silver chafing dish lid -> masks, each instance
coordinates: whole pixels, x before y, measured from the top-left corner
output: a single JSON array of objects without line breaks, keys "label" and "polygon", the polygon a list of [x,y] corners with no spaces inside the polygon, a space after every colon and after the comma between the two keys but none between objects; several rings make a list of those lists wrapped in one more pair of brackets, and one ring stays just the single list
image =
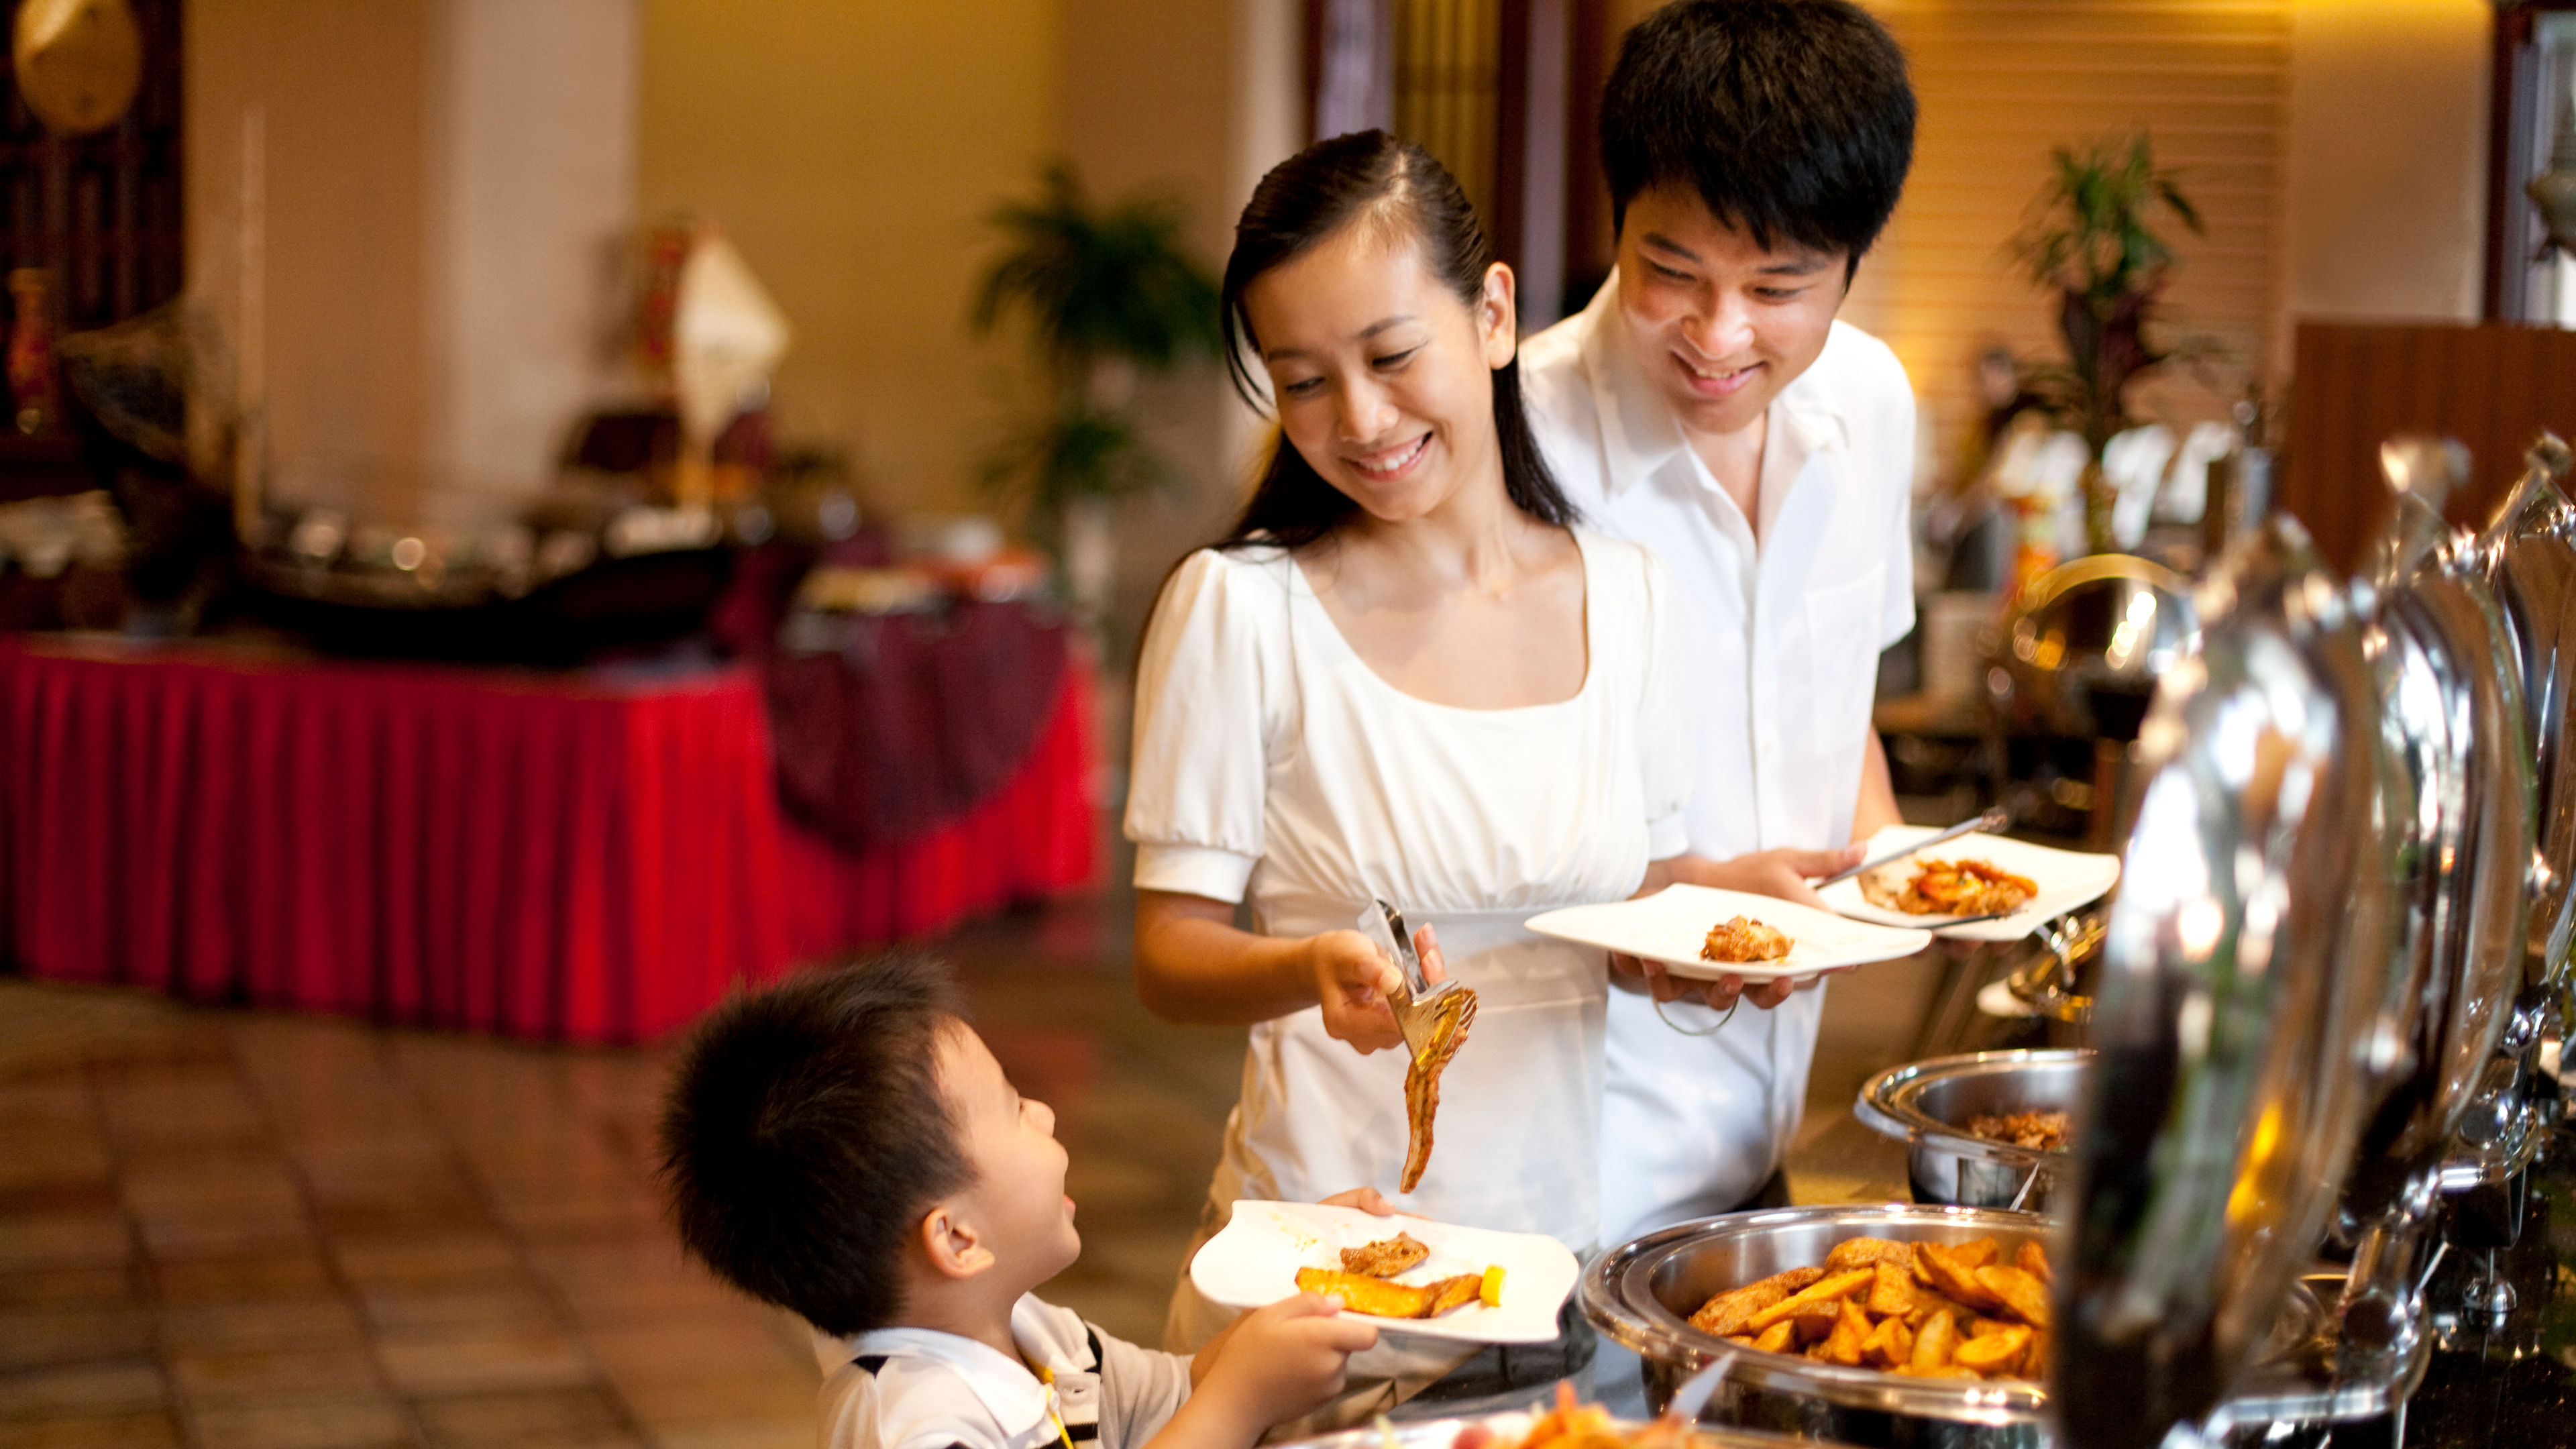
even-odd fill
[{"label": "silver chafing dish lid", "polygon": [[2323,570],[2299,525],[2278,517],[2233,548],[2200,591],[2203,650],[2167,671],[2140,736],[2142,799],[2109,921],[2092,1037],[2097,1055],[2073,1128],[2074,1184],[2056,1200],[2073,1238],[2059,1277],[2051,1402],[2065,1444],[2141,1449],[2214,1410],[2279,1318],[2333,1208],[2370,1095],[2369,1032],[2386,997],[2387,909],[2388,850],[2381,821],[2376,697],[2349,594]]},{"label": "silver chafing dish lid", "polygon": [[2556,481],[2571,467],[2570,449],[2556,436],[2543,433],[2526,456],[2526,472],[2499,508],[2481,540],[2520,666],[2537,806],[2536,849],[2546,869],[2535,879],[2524,982],[2555,994],[2566,989],[2571,952],[2576,946],[2576,777],[2576,509]]}]

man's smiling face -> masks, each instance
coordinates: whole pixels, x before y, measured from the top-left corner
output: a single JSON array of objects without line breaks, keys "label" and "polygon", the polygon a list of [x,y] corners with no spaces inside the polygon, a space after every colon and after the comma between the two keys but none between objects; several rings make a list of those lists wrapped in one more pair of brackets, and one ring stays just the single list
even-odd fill
[{"label": "man's smiling face", "polygon": [[1770,249],[1714,218],[1693,188],[1666,185],[1640,192],[1627,207],[1618,247],[1618,306],[1635,358],[1687,431],[1731,435],[1759,419],[1782,389],[1808,368],[1822,351],[1848,286],[1848,259],[1843,253],[1811,251],[1776,235]]}]

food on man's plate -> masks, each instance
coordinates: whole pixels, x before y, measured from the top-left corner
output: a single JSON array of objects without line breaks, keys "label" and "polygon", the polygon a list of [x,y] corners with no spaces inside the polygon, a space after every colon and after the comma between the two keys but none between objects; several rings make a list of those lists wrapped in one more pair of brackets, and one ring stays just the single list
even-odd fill
[{"label": "food on man's plate", "polygon": [[1358,1248],[1343,1248],[1340,1253],[1342,1271],[1353,1275],[1380,1278],[1392,1278],[1426,1261],[1430,1251],[1427,1245],[1405,1233],[1400,1233],[1393,1238],[1370,1243]]},{"label": "food on man's plate", "polygon": [[1504,1272],[1499,1266],[1489,1266],[1482,1272],[1449,1276],[1421,1285],[1402,1284],[1383,1277],[1313,1267],[1299,1268],[1295,1279],[1298,1290],[1339,1297],[1348,1311],[1389,1318],[1416,1319],[1439,1317],[1476,1303],[1498,1307]]},{"label": "food on man's plate", "polygon": [[1439,1099],[1439,1076],[1465,1042],[1477,1008],[1476,993],[1461,986],[1434,999],[1432,1023],[1426,1040],[1407,1068],[1405,1088],[1409,1137],[1407,1156],[1399,1186],[1400,1192],[1412,1192],[1423,1175],[1433,1148],[1433,1126]]},{"label": "food on man's plate", "polygon": [[2039,1242],[2025,1242],[2007,1265],[2000,1243],[1990,1237],[1950,1245],[1858,1237],[1836,1244],[1821,1266],[1796,1267],[1711,1297],[1689,1318],[1692,1327],[1742,1347],[1918,1377],[1995,1379],[2044,1377],[2049,1345],[2051,1271]]},{"label": "food on man's plate", "polygon": [[2069,1114],[2062,1110],[2033,1110],[2011,1113],[1985,1113],[1974,1116],[1965,1125],[1966,1131],[1973,1136],[2035,1150],[2061,1150],[2067,1147],[2069,1139]]},{"label": "food on man's plate", "polygon": [[1785,959],[1791,950],[1791,939],[1775,928],[1743,916],[1736,916],[1710,930],[1700,953],[1703,959],[1719,963],[1744,963]]},{"label": "food on man's plate", "polygon": [[1980,859],[1940,860],[1927,859],[1911,863],[1912,876],[1903,876],[1909,865],[1904,861],[1860,876],[1858,884],[1865,899],[1881,909],[1920,915],[1990,915],[2014,911],[2038,894],[2035,882]]}]

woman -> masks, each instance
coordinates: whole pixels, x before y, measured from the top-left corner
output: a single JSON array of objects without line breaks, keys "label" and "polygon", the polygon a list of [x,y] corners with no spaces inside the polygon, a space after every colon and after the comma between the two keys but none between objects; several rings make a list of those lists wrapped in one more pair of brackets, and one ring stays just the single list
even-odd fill
[{"label": "woman", "polygon": [[[1663,883],[1653,863],[1680,853],[1686,778],[1661,567],[1645,549],[1583,532],[1539,457],[1523,418],[1516,376],[1513,286],[1453,179],[1424,152],[1372,131],[1320,143],[1269,173],[1244,212],[1224,281],[1223,316],[1238,389],[1260,407],[1266,379],[1283,436],[1229,536],[1181,562],[1158,600],[1141,655],[1128,833],[1138,844],[1136,956],[1140,993],[1172,1021],[1254,1023],[1242,1094],[1211,1191],[1210,1231],[1237,1197],[1309,1201],[1356,1183],[1394,1189],[1406,1147],[1401,1040],[1385,1001],[1395,970],[1353,926],[1374,897],[1395,903],[1422,932],[1427,956],[1480,993],[1479,1016],[1444,1080],[1435,1153],[1404,1209],[1447,1222],[1551,1234],[1579,1253],[1595,1247],[1605,973],[1602,954],[1533,936],[1520,923],[1556,905],[1619,899]],[[1225,1321],[1182,1283],[1169,1338],[1199,1344]]]}]

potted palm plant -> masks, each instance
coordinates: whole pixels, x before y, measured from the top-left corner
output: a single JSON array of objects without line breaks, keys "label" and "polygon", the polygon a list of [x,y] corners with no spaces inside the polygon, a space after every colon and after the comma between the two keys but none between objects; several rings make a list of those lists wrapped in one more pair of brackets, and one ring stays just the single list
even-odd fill
[{"label": "potted palm plant", "polygon": [[2127,138],[2053,150],[2054,171],[2034,203],[2032,220],[2010,244],[2035,285],[2055,292],[2067,363],[2036,368],[2029,381],[2065,426],[2083,435],[2093,459],[2084,476],[2088,543],[2097,552],[2111,551],[2111,497],[2099,466],[2103,446],[2135,423],[2126,403],[2131,385],[2190,350],[2182,344],[2158,351],[2145,336],[2177,260],[2158,223],[2167,217],[2199,235],[2204,231],[2198,212],[2180,190],[2175,173],[2155,166],[2149,138],[2142,132]]},{"label": "potted palm plant", "polygon": [[1184,210],[1171,199],[1140,194],[1103,207],[1091,203],[1069,165],[1059,159],[1044,168],[1037,197],[997,207],[988,220],[1004,243],[985,271],[974,304],[973,325],[984,336],[1012,314],[1024,321],[1040,384],[1039,395],[982,465],[985,486],[1023,502],[1055,548],[1075,613],[1091,624],[1102,618],[1115,572],[1113,517],[1116,500],[1168,484],[1174,474],[1140,439],[1131,407],[1137,378],[1217,353],[1217,281],[1183,246]]}]

